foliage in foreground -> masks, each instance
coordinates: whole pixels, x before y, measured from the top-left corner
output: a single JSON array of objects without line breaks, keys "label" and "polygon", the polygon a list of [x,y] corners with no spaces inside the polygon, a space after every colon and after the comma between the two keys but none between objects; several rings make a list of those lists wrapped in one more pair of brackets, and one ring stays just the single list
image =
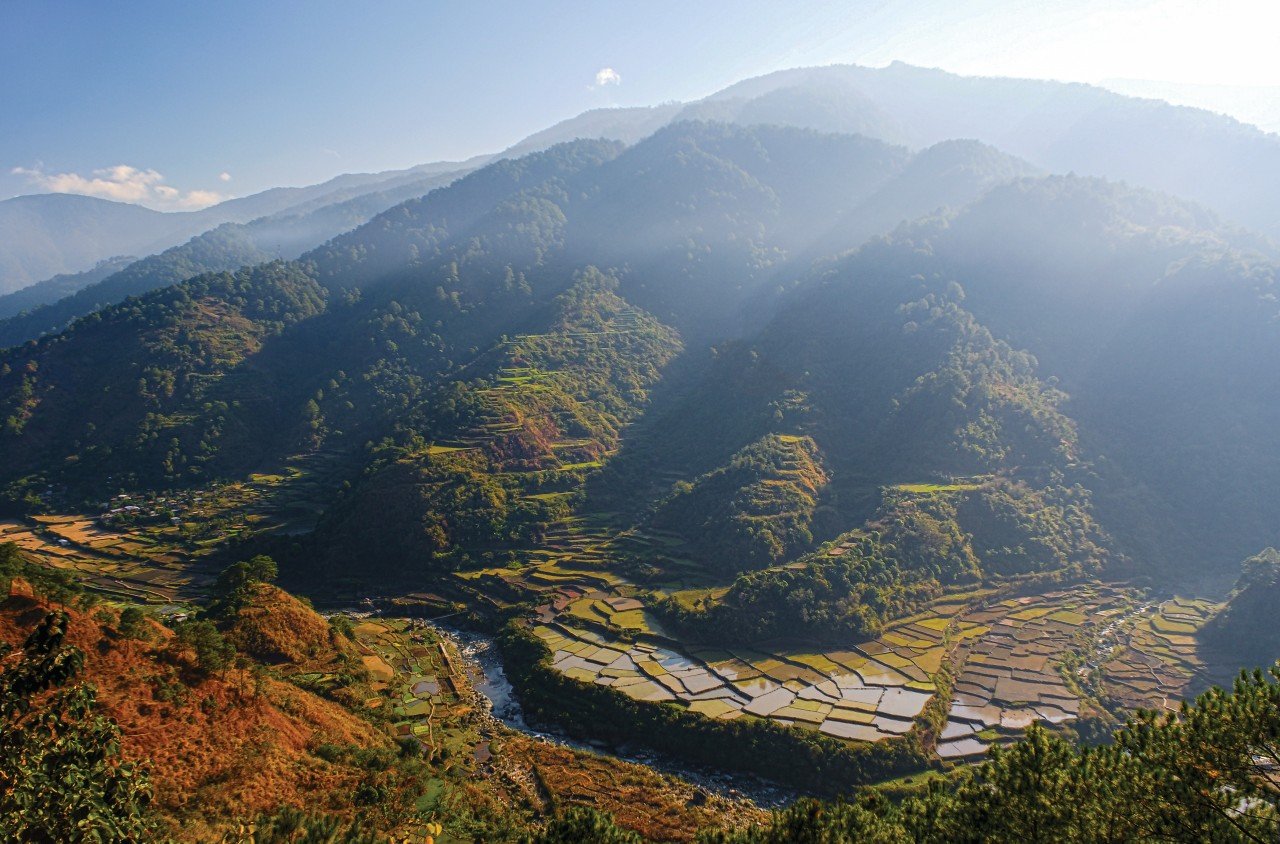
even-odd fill
[{"label": "foliage in foreground", "polygon": [[618,826],[609,815],[589,807],[573,807],[551,821],[543,831],[524,838],[524,844],[577,844],[582,841],[594,844],[641,844],[643,839],[635,833]]},{"label": "foliage in foreground", "polygon": [[928,792],[895,806],[872,794],[847,803],[825,804],[806,800],[778,814],[769,828],[705,836],[706,844],[852,841],[897,842],[1139,842],[1158,841],[1273,842],[1280,833],[1280,690],[1280,669],[1273,669],[1269,679],[1260,672],[1240,676],[1231,692],[1213,689],[1175,715],[1138,714],[1105,746],[1081,748],[1034,726],[1024,740],[1006,750],[993,749],[991,760],[962,776],[956,787],[934,782]]},{"label": "foliage in foreground", "polygon": [[[1261,671],[1240,676],[1231,692],[1213,689],[1174,715],[1139,714],[1105,746],[1081,748],[1035,725],[1023,741],[1006,749],[994,748],[989,760],[952,781],[933,780],[925,793],[896,804],[869,789],[844,802],[803,800],[776,814],[769,826],[729,832],[704,832],[700,844],[837,844],[843,842],[958,844],[985,842],[1062,842],[1271,842],[1280,834],[1280,667],[1268,678]],[[589,809],[576,809],[551,822],[532,844],[557,844],[569,841],[608,844],[637,841],[605,815]]]},{"label": "foliage in foreground", "polygon": [[147,772],[119,759],[120,735],[118,725],[95,712],[96,697],[92,686],[73,682],[83,669],[84,654],[65,642],[68,620],[66,612],[50,612],[26,640],[0,675],[0,839],[7,841],[62,842],[135,842],[149,839],[153,826],[145,810],[152,799]]}]

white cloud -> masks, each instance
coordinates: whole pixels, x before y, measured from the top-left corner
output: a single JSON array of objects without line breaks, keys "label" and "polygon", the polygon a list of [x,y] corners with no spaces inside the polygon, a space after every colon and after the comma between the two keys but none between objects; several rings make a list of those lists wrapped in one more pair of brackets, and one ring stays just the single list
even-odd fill
[{"label": "white cloud", "polygon": [[185,192],[164,183],[164,177],[154,169],[141,169],[123,164],[95,170],[88,176],[70,172],[60,173],[47,173],[40,164],[33,168],[13,167],[11,174],[24,176],[30,184],[49,192],[88,195],[123,202],[145,205],[163,210],[203,208],[221,201],[225,198],[217,192],[205,190],[192,190]]},{"label": "white cloud", "polygon": [[604,67],[597,71],[595,75],[595,84],[591,87],[600,88],[609,85],[620,85],[621,81],[621,76],[617,71],[610,67]]},{"label": "white cloud", "polygon": [[193,210],[210,206],[222,201],[228,197],[214,191],[196,189],[188,192],[183,196],[179,203],[181,207]]},{"label": "white cloud", "polygon": [[224,182],[229,182],[232,178],[231,174],[225,171],[220,173],[218,177],[220,181]]}]

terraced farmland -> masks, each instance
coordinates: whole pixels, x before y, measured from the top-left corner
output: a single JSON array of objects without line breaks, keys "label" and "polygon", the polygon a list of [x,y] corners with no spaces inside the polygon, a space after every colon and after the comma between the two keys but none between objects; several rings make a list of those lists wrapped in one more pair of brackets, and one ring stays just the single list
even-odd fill
[{"label": "terraced farmland", "polygon": [[60,516],[38,516],[28,521],[10,520],[0,521],[0,542],[14,542],[34,559],[55,568],[71,572],[89,589],[109,597],[147,603],[174,603],[194,598],[211,583],[212,577],[197,566],[197,555],[175,547],[141,530],[111,530],[102,528],[93,520],[73,515]]},{"label": "terraced farmland", "polygon": [[[928,618],[905,620],[878,639],[841,650],[820,653],[784,642],[758,643],[734,649],[711,649],[686,646],[668,637],[639,599],[600,589],[560,586],[553,590],[550,603],[540,607],[533,630],[553,652],[554,667],[573,678],[611,687],[638,700],[678,703],[710,718],[758,717],[809,728],[843,739],[875,741],[907,733],[937,688],[933,678],[944,658],[946,626]],[[627,630],[636,640],[630,643],[615,635],[617,630]]]},{"label": "terraced farmland", "polygon": [[[580,472],[601,467],[601,459],[614,445],[619,420],[612,415],[620,409],[597,406],[583,390],[584,362],[604,347],[612,354],[626,348],[625,336],[652,330],[654,325],[638,311],[612,299],[614,310],[605,312],[595,331],[575,330],[576,326],[545,334],[523,334],[501,341],[493,351],[498,358],[490,376],[469,384],[479,411],[469,429],[454,432],[453,438],[430,445],[428,454],[440,457],[484,449],[494,461],[493,470],[516,475],[545,470]],[[529,497],[562,495],[566,493],[539,491]],[[520,448],[503,447],[520,441]]]},{"label": "terraced farmland", "polygon": [[473,753],[475,746],[460,746],[450,731],[442,729],[442,725],[466,716],[472,709],[474,695],[456,657],[438,636],[406,619],[365,619],[353,628],[363,664],[373,677],[369,688],[375,694],[364,702],[367,707],[388,712],[391,718],[390,729],[399,737],[414,737],[427,749],[433,751],[447,750],[454,756]]},{"label": "terraced farmland", "polygon": [[[934,750],[944,761],[981,757],[994,744],[1014,741],[1034,721],[1063,725],[1100,706],[1086,686],[1069,668],[1098,652],[1113,653],[1117,630],[1125,630],[1128,645],[1100,671],[1108,692],[1131,685],[1135,663],[1150,677],[1167,677],[1170,701],[1196,677],[1193,642],[1179,633],[1155,633],[1196,610],[1203,621],[1204,604],[1172,601],[1155,608],[1140,603],[1138,593],[1126,587],[1093,582],[1062,590],[1004,599],[990,589],[942,599],[927,612],[894,624],[879,637],[838,649],[816,650],[801,643],[774,641],[721,649],[695,647],[671,638],[647,609],[635,588],[615,577],[588,583],[553,583],[531,621],[532,629],[552,653],[553,667],[571,678],[609,687],[638,700],[678,705],[713,719],[763,718],[852,741],[875,742],[909,733],[938,688],[938,673],[948,665],[955,676],[945,725]],[[1125,708],[1150,705],[1148,697],[1116,699]]]},{"label": "terraced farmland", "polygon": [[1098,584],[1072,590],[1012,599],[966,614],[961,625],[963,641],[955,655],[955,664],[964,666],[954,685],[948,720],[936,749],[940,758],[953,759],[985,754],[993,743],[1015,740],[1033,722],[1060,724],[1080,717],[1082,699],[1077,689],[1068,685],[1061,669],[1063,656],[1085,647],[1105,620],[1126,612],[1131,602],[1122,591]]},{"label": "terraced farmland", "polygon": [[333,454],[321,453],[301,456],[276,473],[253,475],[241,482],[218,484],[206,488],[142,496],[119,495],[104,504],[99,514],[53,513],[0,521],[0,542],[13,542],[41,563],[73,573],[87,588],[109,598],[154,604],[192,602],[204,594],[215,576],[203,562],[228,540],[263,531],[292,532],[310,530],[341,466]]},{"label": "terraced farmland", "polygon": [[[1206,672],[1215,670],[1205,664],[1198,652],[1195,634],[1205,623],[1216,606],[1208,601],[1174,598],[1152,608],[1129,626],[1117,632],[1117,643],[1111,658],[1105,661],[1103,693],[1108,701],[1117,707],[1130,710],[1140,708],[1172,711],[1178,709],[1181,700],[1204,685]],[[1218,682],[1229,684],[1231,677],[1213,677]]]}]

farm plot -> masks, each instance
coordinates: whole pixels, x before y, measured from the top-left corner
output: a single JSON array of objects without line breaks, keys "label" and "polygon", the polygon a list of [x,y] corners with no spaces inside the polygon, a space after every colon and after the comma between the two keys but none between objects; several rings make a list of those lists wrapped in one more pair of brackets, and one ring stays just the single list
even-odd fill
[{"label": "farm plot", "polygon": [[946,725],[936,749],[942,759],[957,759],[982,755],[994,744],[1009,742],[1019,737],[1032,722],[1060,724],[1080,717],[1081,695],[1062,667],[1065,656],[1087,651],[1106,627],[1125,613],[1132,599],[1124,590],[1103,584],[1087,584],[1074,589],[1012,599],[965,614],[960,622],[962,643],[956,654],[956,663],[964,666],[956,680]]},{"label": "farm plot", "polygon": [[89,589],[110,598],[147,603],[172,603],[192,598],[212,580],[208,575],[194,568],[192,555],[157,541],[145,532],[137,529],[114,530],[103,528],[94,520],[75,515],[34,517],[30,522],[11,520],[0,522],[0,542],[13,542],[37,562],[71,573]]},{"label": "farm plot", "polygon": [[1183,699],[1202,676],[1206,667],[1198,655],[1195,635],[1216,607],[1208,601],[1173,598],[1148,609],[1130,626],[1117,632],[1118,646],[1113,649],[1113,656],[1102,665],[1103,676],[1102,691],[1108,701],[1124,709],[1140,708],[1175,711]]},{"label": "farm plot", "polygon": [[472,710],[470,685],[456,659],[439,636],[407,619],[366,619],[355,626],[354,631],[361,661],[372,677],[369,689],[373,695],[363,702],[367,707],[390,713],[390,732],[399,737],[414,737],[429,751],[446,750],[452,755],[462,756],[473,752],[474,741],[461,739],[446,727]]},{"label": "farm plot", "polygon": [[116,600],[158,604],[193,602],[206,592],[214,577],[202,561],[229,539],[272,530],[288,533],[310,530],[333,481],[342,469],[339,455],[323,452],[296,457],[274,474],[254,474],[242,481],[165,493],[120,494],[103,503],[100,514],[40,514],[25,519],[0,521],[0,542],[14,542],[37,561],[72,573],[90,590]]},{"label": "farm plot", "polygon": [[[744,717],[768,718],[783,724],[812,729],[842,739],[873,742],[910,732],[916,718],[937,689],[933,677],[944,659],[944,624],[927,617],[904,621],[873,641],[824,653],[785,642],[756,643],[748,647],[721,649],[689,647],[667,636],[639,599],[601,590],[564,586],[551,592],[551,602],[538,608],[533,630],[553,653],[553,667],[572,678],[611,687],[638,700],[678,704],[707,717],[726,720]],[[616,631],[625,629],[630,635],[623,639]]]},{"label": "farm plot", "polygon": [[[1122,587],[1093,582],[1064,590],[1002,600],[987,590],[940,599],[928,612],[897,622],[876,639],[822,651],[779,640],[718,649],[688,646],[665,633],[628,583],[560,583],[544,588],[546,603],[536,608],[531,630],[551,649],[553,668],[581,681],[608,686],[639,700],[673,704],[714,719],[763,718],[848,740],[873,742],[908,733],[936,690],[936,676],[946,663],[958,668],[945,726],[935,750],[943,760],[961,760],[984,755],[993,744],[1014,741],[1034,721],[1063,724],[1081,716],[1082,700],[1078,680],[1063,664],[1067,656],[1091,654],[1136,612],[1136,594]],[[1181,602],[1139,621],[1130,636],[1163,659],[1179,655],[1190,665],[1192,644],[1170,629],[1205,608]],[[1139,651],[1131,647],[1124,659],[1133,660]]]},{"label": "farm plot", "polygon": [[[987,627],[968,643],[964,669],[954,684],[952,703],[937,752],[943,759],[982,754],[996,738],[1017,736],[1034,721],[1063,722],[1079,715],[1079,697],[1067,687],[1056,669],[1057,660],[1071,645],[1078,627],[1069,620],[1052,620],[1053,608],[1032,606],[1017,612],[1004,605],[970,614],[965,621],[977,630]],[[1028,609],[1043,610],[1043,614],[1028,617]]]}]

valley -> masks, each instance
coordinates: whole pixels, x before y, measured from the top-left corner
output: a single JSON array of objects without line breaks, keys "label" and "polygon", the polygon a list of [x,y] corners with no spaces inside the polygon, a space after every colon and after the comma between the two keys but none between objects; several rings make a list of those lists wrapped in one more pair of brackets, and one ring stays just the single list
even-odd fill
[{"label": "valley", "polygon": [[[1280,824],[1279,673],[1263,673],[1280,655],[1272,614],[1280,593],[1280,254],[1274,241],[1276,141],[1219,118],[1060,83],[964,77],[898,65],[799,69],[751,79],[696,102],[589,112],[496,154],[261,193],[182,217],[78,199],[0,202],[31,233],[122,224],[137,235],[74,252],[52,237],[0,256],[61,272],[0,302],[0,838],[62,841],[73,810],[37,813],[34,804],[80,805],[111,844],[178,838],[228,844],[680,841],[713,844],[1271,840]],[[1087,127],[1116,138],[1116,150],[1081,138]]]},{"label": "valley", "polygon": [[[354,631],[374,694],[362,706],[387,714],[393,735],[413,738],[453,759],[483,758],[482,746],[512,733],[486,718],[473,685],[484,677],[466,669],[439,634],[395,612],[469,619],[489,629],[511,618],[540,641],[549,669],[578,684],[607,688],[640,703],[672,705],[709,721],[762,720],[857,745],[909,743],[920,750],[913,772],[980,759],[992,745],[1015,743],[1032,721],[1072,728],[1083,721],[1107,727],[1139,708],[1175,711],[1182,699],[1230,676],[1231,666],[1210,665],[1194,636],[1217,606],[1200,599],[1151,597],[1147,589],[1085,578],[1063,583],[1032,580],[946,592],[872,637],[823,644],[783,638],[726,645],[701,643],[674,633],[661,608],[670,600],[692,606],[725,592],[681,561],[685,543],[679,536],[657,530],[618,529],[616,513],[570,514],[549,527],[541,544],[520,550],[506,567],[463,569],[428,593],[374,596],[380,613],[357,620]],[[96,519],[50,515],[6,522],[4,540],[14,542],[34,559],[69,573],[106,599],[151,603],[170,613],[205,599],[214,577],[206,560],[232,534],[248,544],[291,532],[318,483],[302,460],[281,473],[171,498],[121,499]],[[485,417],[480,434],[428,449],[435,458],[482,447],[485,436],[500,436],[510,423]],[[899,484],[891,493],[928,496],[973,490],[981,481]],[[337,677],[330,671],[296,674],[305,687],[322,689]],[[637,560],[667,573],[661,583],[634,581]],[[590,724],[559,723],[556,729],[593,742]],[[849,541],[837,538],[814,552],[819,555],[843,554]],[[524,389],[538,380],[522,373],[496,391]],[[441,733],[439,724],[472,724],[461,736]],[[540,711],[538,721],[556,725],[555,712]],[[572,487],[537,496],[575,496]],[[628,743],[644,747],[643,735]]]}]

